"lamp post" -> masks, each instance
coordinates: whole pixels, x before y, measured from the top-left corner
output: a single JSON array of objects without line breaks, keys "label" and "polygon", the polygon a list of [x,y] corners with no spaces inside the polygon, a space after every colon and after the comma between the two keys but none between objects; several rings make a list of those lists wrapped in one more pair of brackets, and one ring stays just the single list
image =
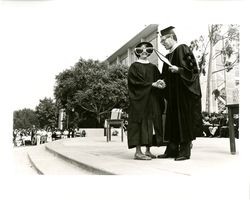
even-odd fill
[{"label": "lamp post", "polygon": [[[70,113],[68,109],[67,112],[67,131],[69,127],[69,115]],[[74,112],[74,108],[73,109],[72,107],[71,112]]]},{"label": "lamp post", "polygon": [[66,116],[67,116],[66,123],[67,131],[68,129],[69,117],[69,112],[67,110]]}]

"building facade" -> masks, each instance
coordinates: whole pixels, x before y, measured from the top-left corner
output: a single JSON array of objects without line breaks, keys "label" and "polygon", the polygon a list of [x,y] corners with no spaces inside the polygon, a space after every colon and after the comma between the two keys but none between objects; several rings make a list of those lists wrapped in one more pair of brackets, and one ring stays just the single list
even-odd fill
[{"label": "building facade", "polygon": [[[237,65],[231,70],[228,73],[225,69],[224,71],[225,65],[221,56],[218,56],[217,58],[213,60],[212,67],[211,88],[211,92],[217,89],[219,90],[221,94],[226,93],[227,98],[224,103],[222,98],[216,99],[214,95],[211,94],[209,99],[210,103],[211,112],[217,112],[221,111],[221,108],[234,99],[236,103],[239,99],[239,66]],[[110,66],[117,64],[122,64],[130,66],[134,62],[136,61],[136,57],[133,50],[137,44],[144,41],[149,42],[158,50],[164,54],[166,51],[160,43],[159,28],[159,24],[150,24],[140,32],[131,39],[119,49],[106,59]],[[200,81],[202,93],[202,110],[205,111],[207,110],[207,101],[206,97],[207,85],[207,76],[200,75]],[[163,64],[157,56],[154,51],[149,58],[149,61],[157,66],[161,73]],[[213,51],[216,52],[221,51],[223,43],[223,40],[215,46]]]},{"label": "building facade", "polygon": [[[207,111],[207,100],[210,104],[210,113],[216,112],[217,113],[223,111],[225,105],[230,104],[239,104],[239,64],[235,64],[233,68],[228,70],[225,61],[225,57],[220,53],[223,48],[224,44],[223,39],[216,44],[213,48],[214,55],[220,54],[212,61],[212,67],[211,88],[211,92],[210,99],[207,99],[207,75],[205,76],[201,75],[200,78],[201,88],[203,97],[202,98],[202,107],[203,111]],[[234,62],[236,59],[236,57],[239,52],[236,52],[236,54],[232,55],[228,61]],[[216,90],[219,91],[221,96],[219,98],[215,98],[215,95],[212,93]],[[239,45],[238,43],[234,45]],[[208,71],[208,69],[205,70]]]},{"label": "building facade", "polygon": [[[111,65],[118,64],[122,64],[130,66],[131,64],[132,63],[136,61],[136,57],[134,53],[134,49],[137,44],[144,41],[149,42],[154,46],[154,48],[158,49],[159,45],[159,44],[158,25],[156,24],[151,24],[148,26],[130,40],[119,49],[106,59],[108,60],[110,66]],[[153,52],[149,58],[149,61],[157,66],[160,66],[161,61],[158,59],[157,55]]]}]

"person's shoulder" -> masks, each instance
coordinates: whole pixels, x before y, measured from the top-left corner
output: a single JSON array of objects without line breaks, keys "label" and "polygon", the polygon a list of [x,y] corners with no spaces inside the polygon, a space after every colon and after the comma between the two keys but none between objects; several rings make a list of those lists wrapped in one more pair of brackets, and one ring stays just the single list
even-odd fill
[{"label": "person's shoulder", "polygon": [[149,64],[153,66],[157,67],[156,64],[150,62]]},{"label": "person's shoulder", "polygon": [[130,66],[129,68],[131,68],[135,67],[140,63],[137,62],[133,62]]},{"label": "person's shoulder", "polygon": [[182,44],[178,46],[177,49],[177,50],[179,54],[184,56],[184,59],[186,59],[190,62],[191,60],[194,64],[195,62],[195,58],[191,49],[186,44]]},{"label": "person's shoulder", "polygon": [[141,63],[140,61],[136,61],[132,63],[131,66],[133,65],[134,66],[142,66],[144,64],[149,64],[147,63]]},{"label": "person's shoulder", "polygon": [[152,63],[152,68],[153,66],[154,70],[159,71],[159,69],[157,65],[153,64]]},{"label": "person's shoulder", "polygon": [[134,70],[136,66],[135,63],[132,63],[129,67],[129,71],[128,69],[129,73]]},{"label": "person's shoulder", "polygon": [[153,67],[158,67],[153,63],[149,62],[149,63],[146,64],[150,66]]},{"label": "person's shoulder", "polygon": [[142,64],[136,61],[132,63],[129,68],[131,70],[132,69],[136,69],[141,68]]},{"label": "person's shoulder", "polygon": [[184,44],[181,44],[175,49],[179,50],[190,51],[190,49],[188,45]]}]

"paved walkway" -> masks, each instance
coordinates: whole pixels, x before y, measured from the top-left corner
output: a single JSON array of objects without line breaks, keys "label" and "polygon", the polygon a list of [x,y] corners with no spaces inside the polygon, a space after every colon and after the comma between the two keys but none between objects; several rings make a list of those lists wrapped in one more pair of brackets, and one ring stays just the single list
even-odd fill
[{"label": "paved walkway", "polygon": [[[137,175],[160,175],[193,177],[210,176],[208,175],[219,176],[225,176],[229,174],[236,177],[240,169],[238,151],[235,156],[230,154],[229,142],[229,138],[197,138],[193,143],[192,155],[190,160],[177,162],[172,159],[155,159],[148,161],[133,160],[134,153],[134,149],[127,149],[126,136],[122,143],[119,136],[112,137],[112,142],[106,142],[106,138],[102,135],[93,135],[82,138],[61,139],[45,145],[46,150],[62,158],[66,161],[97,174]],[[153,147],[151,152],[157,155],[164,152],[165,147]],[[39,158],[39,151],[36,152]],[[40,157],[43,156],[42,152]]]},{"label": "paved walkway", "polygon": [[[243,182],[244,174],[240,165],[241,162],[238,150],[239,140],[236,140],[236,147],[237,151],[236,155],[230,155],[229,138],[197,138],[193,143],[192,156],[190,160],[177,162],[172,159],[154,159],[150,161],[141,161],[133,159],[134,153],[134,149],[128,150],[126,136],[123,143],[119,136],[112,137],[112,141],[107,143],[105,137],[101,134],[92,133],[83,138],[76,138],[62,139],[45,144],[28,148],[28,154],[33,162],[33,167],[39,169],[44,175],[76,175],[115,174],[123,176],[102,176],[98,179],[92,176],[77,176],[77,179],[70,179],[71,183],[79,180],[80,185],[84,184],[83,191],[91,198],[97,195],[99,200],[104,194],[108,199],[112,198],[126,200],[132,196],[138,199],[166,199],[177,200],[181,199],[194,200],[219,200],[224,199],[228,200],[241,199],[246,199],[246,190],[249,190],[249,182]],[[151,151],[155,154],[160,154],[164,151],[164,147],[153,147]],[[60,177],[56,176],[58,180],[62,180],[61,186],[65,184],[65,178],[61,179]],[[93,193],[93,188],[97,188],[101,192]],[[147,187],[152,189],[148,191]]]},{"label": "paved walkway", "polygon": [[32,146],[23,146],[21,147],[14,147],[13,152],[13,172],[14,175],[35,175],[37,174],[34,168],[29,161],[27,156],[27,152],[31,152],[29,151],[35,148]]}]

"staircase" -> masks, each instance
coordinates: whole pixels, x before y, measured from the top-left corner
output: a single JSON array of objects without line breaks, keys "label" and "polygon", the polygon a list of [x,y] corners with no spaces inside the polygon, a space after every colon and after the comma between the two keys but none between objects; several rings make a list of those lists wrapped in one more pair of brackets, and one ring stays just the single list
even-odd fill
[{"label": "staircase", "polygon": [[[78,151],[73,148],[73,149],[69,146],[63,146],[62,143],[68,141],[68,139],[62,139],[60,140],[54,141],[51,143],[47,143],[32,147],[27,154],[29,160],[31,164],[38,174],[43,175],[109,175],[114,174],[100,168],[96,166],[95,162],[96,158],[96,155],[92,155],[79,150]],[[82,145],[80,140],[88,140],[85,138],[76,138],[76,144]],[[89,162],[83,162],[87,160]]]},{"label": "staircase", "polygon": [[56,152],[52,153],[46,146],[46,144],[44,145],[40,145],[32,149],[32,151],[28,152],[28,158],[30,162],[39,175],[93,175],[94,173],[89,170],[84,168],[83,166],[75,165],[75,163],[69,161],[69,162],[64,159],[59,155],[56,154]]}]

